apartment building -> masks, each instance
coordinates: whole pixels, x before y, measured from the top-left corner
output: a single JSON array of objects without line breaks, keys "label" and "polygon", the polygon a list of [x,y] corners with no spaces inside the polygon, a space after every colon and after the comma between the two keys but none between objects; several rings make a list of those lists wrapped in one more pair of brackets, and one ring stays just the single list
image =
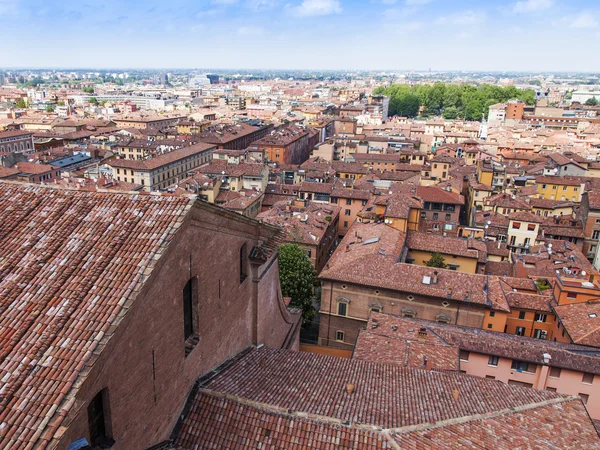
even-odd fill
[{"label": "apartment building", "polygon": [[114,179],[141,185],[145,191],[164,190],[188,177],[188,172],[212,160],[212,151],[216,149],[214,145],[200,143],[168,152],[150,159],[141,160],[123,159],[113,159],[108,162]]},{"label": "apartment building", "polygon": [[509,385],[526,387],[580,397],[593,420],[600,419],[600,352],[597,348],[572,345],[504,334],[473,328],[433,322],[379,313],[372,313],[365,329],[360,332],[354,352],[356,359],[368,359],[368,355],[378,355],[378,361],[393,364],[403,364],[407,359],[414,364],[418,364],[417,356],[423,353],[427,368],[441,370],[458,370],[465,374],[496,381]]},{"label": "apartment building", "polygon": [[312,150],[319,142],[319,135],[317,131],[311,128],[306,129],[301,127],[289,126],[278,130],[270,132],[267,136],[254,142],[253,145],[265,150],[268,160],[280,164],[300,164],[309,159]]},{"label": "apartment building", "polygon": [[271,132],[273,125],[255,126],[244,123],[239,123],[234,125],[218,125],[207,130],[198,135],[200,141],[206,143],[214,145],[219,149],[244,150],[256,141],[261,139]]}]

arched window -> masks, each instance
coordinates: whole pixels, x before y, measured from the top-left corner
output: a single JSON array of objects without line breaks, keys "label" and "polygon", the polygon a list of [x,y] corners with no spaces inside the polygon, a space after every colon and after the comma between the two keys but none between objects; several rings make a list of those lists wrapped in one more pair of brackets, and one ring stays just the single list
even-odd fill
[{"label": "arched window", "polygon": [[240,269],[240,283],[244,282],[244,281],[247,277],[247,245],[245,242],[240,249],[239,261]]}]

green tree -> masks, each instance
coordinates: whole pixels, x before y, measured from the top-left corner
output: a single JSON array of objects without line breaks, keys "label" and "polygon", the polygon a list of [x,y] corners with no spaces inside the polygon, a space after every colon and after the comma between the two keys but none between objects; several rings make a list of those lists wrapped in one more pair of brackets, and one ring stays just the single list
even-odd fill
[{"label": "green tree", "polygon": [[303,249],[296,244],[284,244],[279,249],[279,270],[280,282],[283,296],[292,298],[290,305],[298,308],[302,310],[303,324],[308,325],[317,313],[313,305],[313,290],[315,282],[315,270]]},{"label": "green tree", "polygon": [[456,107],[452,106],[447,108],[446,108],[443,113],[443,117],[446,119],[452,120],[457,118],[458,116],[458,110]]},{"label": "green tree", "polygon": [[417,96],[410,94],[401,97],[397,97],[392,101],[390,102],[394,115],[403,116],[413,118],[417,116],[419,111],[420,103],[419,99]]},{"label": "green tree", "polygon": [[428,261],[425,261],[425,265],[429,267],[442,268],[446,268],[448,264],[445,264],[445,260],[442,254],[438,252],[434,252],[431,257]]},{"label": "green tree", "polygon": [[83,92],[92,94],[93,92],[94,94],[94,88],[92,87],[84,87],[82,90]]},{"label": "green tree", "polygon": [[55,110],[55,106],[53,105],[47,105],[45,109],[45,111],[49,113],[53,113]]},{"label": "green tree", "polygon": [[515,99],[519,99],[529,105],[534,104],[534,90],[521,90],[513,86],[502,87],[483,84],[478,86],[465,84],[460,85],[454,84],[435,83],[433,86],[422,84],[412,86],[404,85],[393,85],[385,87],[381,86],[375,89],[374,93],[390,96],[390,115],[417,116],[418,107],[415,112],[416,102],[413,97],[418,98],[418,106],[424,106],[426,109],[422,116],[427,116],[444,114],[445,117],[461,117],[471,120],[481,120],[482,114],[487,114],[489,105]]},{"label": "green tree", "polygon": [[17,101],[16,106],[16,107],[20,109],[24,109],[27,108],[27,104],[23,98],[21,98]]},{"label": "green tree", "polygon": [[598,104],[598,100],[594,97],[592,97],[587,100],[586,99],[585,105],[590,106],[597,106]]},{"label": "green tree", "polygon": [[92,97],[89,99],[89,103],[91,104],[98,105],[99,103],[97,99],[95,98],[97,97]]}]

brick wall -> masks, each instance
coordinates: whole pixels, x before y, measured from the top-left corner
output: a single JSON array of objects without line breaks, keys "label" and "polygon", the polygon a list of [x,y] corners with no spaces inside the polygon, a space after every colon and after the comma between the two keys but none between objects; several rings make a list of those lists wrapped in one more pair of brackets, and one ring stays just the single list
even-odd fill
[{"label": "brick wall", "polygon": [[[483,328],[483,321],[486,308],[482,305],[462,303],[441,298],[412,295],[410,293],[373,288],[363,286],[333,282],[324,280],[321,299],[319,340],[322,346],[329,340],[332,347],[348,349],[348,344],[353,346],[360,328],[366,325],[371,308],[377,308],[383,313],[401,315],[404,308],[410,308],[417,313],[416,318],[435,321],[439,314],[449,317],[451,323],[479,328]],[[341,317],[337,315],[337,305],[340,298],[348,299],[347,317]],[[343,331],[345,335],[344,344],[336,341],[335,331]],[[444,302],[448,302],[448,306],[443,306]]]},{"label": "brick wall", "polygon": [[[284,342],[288,347],[297,348],[298,317],[289,314],[282,305],[278,282],[277,263],[273,260],[256,269],[249,270],[249,276],[240,284],[239,250],[245,242],[249,251],[263,232],[254,222],[232,213],[226,213],[211,205],[197,204],[187,216],[181,228],[99,357],[89,369],[89,374],[77,394],[76,405],[80,412],[68,417],[65,424],[71,423],[58,444],[58,448],[65,448],[76,439],[88,436],[87,405],[96,393],[105,388],[109,390],[111,420],[115,444],[112,450],[148,448],[168,438],[175,425],[194,382],[202,375],[256,342],[279,348]],[[197,277],[197,301],[194,305],[196,322],[194,330],[200,341],[189,355],[185,357],[182,291],[189,278]]]}]

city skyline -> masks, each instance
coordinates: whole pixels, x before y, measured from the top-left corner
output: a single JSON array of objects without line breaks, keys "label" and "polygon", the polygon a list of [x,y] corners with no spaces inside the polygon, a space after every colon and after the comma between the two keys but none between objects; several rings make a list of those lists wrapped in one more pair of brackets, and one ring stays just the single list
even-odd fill
[{"label": "city skyline", "polygon": [[[450,3],[439,0],[372,0],[364,3],[351,0],[212,0],[195,3],[188,0],[175,0],[165,6],[153,0],[147,2],[89,1],[83,4],[68,0],[64,2],[29,2],[0,0],[0,18],[7,24],[2,66],[59,68],[76,67],[151,68],[155,69],[211,67],[249,69],[261,67],[265,70],[416,70],[451,71],[589,72],[600,71],[600,64],[590,58],[588,48],[600,43],[598,28],[600,9],[590,0],[568,2],[553,0],[526,0],[497,3],[466,0]],[[582,39],[589,45],[569,46],[572,39]]]}]

